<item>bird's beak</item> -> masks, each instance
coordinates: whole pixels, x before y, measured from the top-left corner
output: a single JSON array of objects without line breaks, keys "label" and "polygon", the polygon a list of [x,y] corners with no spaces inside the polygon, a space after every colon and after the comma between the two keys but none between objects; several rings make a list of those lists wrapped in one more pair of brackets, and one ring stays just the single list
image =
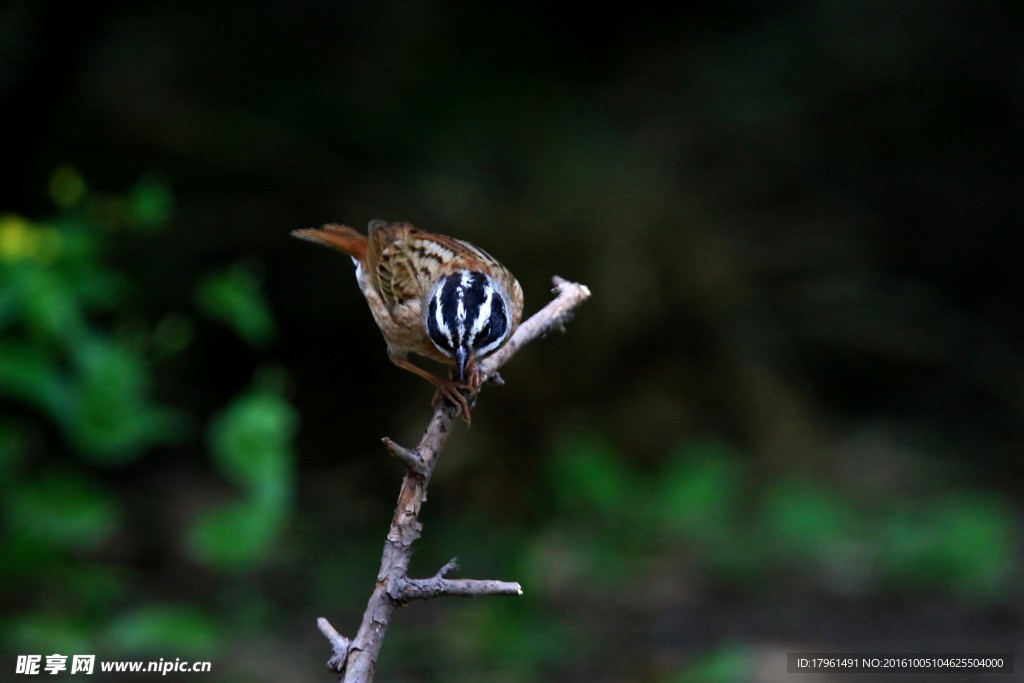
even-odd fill
[{"label": "bird's beak", "polygon": [[456,350],[455,358],[456,364],[457,379],[460,383],[465,382],[466,367],[469,360],[469,352],[464,346],[459,346]]}]

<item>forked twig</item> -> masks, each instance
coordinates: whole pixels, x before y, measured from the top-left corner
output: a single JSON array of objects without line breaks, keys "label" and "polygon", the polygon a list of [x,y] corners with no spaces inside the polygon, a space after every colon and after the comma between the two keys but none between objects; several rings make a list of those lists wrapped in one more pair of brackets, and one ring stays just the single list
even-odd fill
[{"label": "forked twig", "polygon": [[[431,578],[413,579],[407,575],[413,544],[420,536],[423,527],[418,517],[437,458],[449,435],[455,416],[455,407],[440,401],[419,443],[414,449],[404,448],[386,437],[381,440],[390,453],[404,464],[405,472],[397,504],[385,544],[375,587],[368,602],[361,625],[354,639],[350,640],[338,633],[324,617],[317,620],[318,627],[331,644],[332,654],[326,665],[347,683],[368,683],[372,680],[383,639],[395,608],[410,601],[448,595],[468,597],[486,595],[522,595],[522,588],[518,583],[493,580],[452,579],[447,576],[459,568],[455,558],[447,563]],[[521,324],[511,339],[498,351],[480,363],[479,370],[483,381],[494,378],[500,381],[498,371],[522,346],[554,330],[562,331],[575,309],[591,295],[586,286],[557,277],[553,278],[555,298],[537,313]]]}]

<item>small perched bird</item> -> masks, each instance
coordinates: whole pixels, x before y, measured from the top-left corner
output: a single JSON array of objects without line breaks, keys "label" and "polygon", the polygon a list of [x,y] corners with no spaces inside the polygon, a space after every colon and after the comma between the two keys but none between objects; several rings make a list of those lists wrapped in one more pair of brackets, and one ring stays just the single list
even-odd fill
[{"label": "small perched bird", "polygon": [[[469,424],[469,405],[460,388],[475,392],[480,384],[477,362],[504,346],[520,322],[523,306],[523,292],[516,278],[488,253],[470,243],[418,229],[409,223],[372,220],[366,237],[349,226],[330,224],[317,228],[294,230],[292,236],[327,246],[349,255],[355,264],[356,278],[386,342],[390,361],[432,383],[441,395],[457,407],[462,418]],[[408,361],[410,352],[451,366],[454,379],[444,380]]]}]

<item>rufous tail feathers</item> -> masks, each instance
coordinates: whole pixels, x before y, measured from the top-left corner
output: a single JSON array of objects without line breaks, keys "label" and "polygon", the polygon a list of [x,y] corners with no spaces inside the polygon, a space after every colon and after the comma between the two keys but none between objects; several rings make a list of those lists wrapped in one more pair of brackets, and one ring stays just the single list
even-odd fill
[{"label": "rufous tail feathers", "polygon": [[291,232],[294,237],[333,248],[349,255],[361,262],[365,261],[367,245],[367,237],[350,227],[336,224],[328,224],[318,228],[297,229]]}]

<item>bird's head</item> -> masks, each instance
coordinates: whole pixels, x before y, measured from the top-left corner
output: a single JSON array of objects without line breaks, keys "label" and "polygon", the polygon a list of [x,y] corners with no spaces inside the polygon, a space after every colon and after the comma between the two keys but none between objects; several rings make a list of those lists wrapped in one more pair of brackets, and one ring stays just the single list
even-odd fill
[{"label": "bird's head", "polygon": [[493,278],[479,271],[460,270],[439,279],[430,290],[424,310],[425,326],[429,337],[437,349],[455,362],[457,381],[465,382],[468,364],[492,353],[502,346],[509,336],[513,325],[510,315],[508,296]]}]

